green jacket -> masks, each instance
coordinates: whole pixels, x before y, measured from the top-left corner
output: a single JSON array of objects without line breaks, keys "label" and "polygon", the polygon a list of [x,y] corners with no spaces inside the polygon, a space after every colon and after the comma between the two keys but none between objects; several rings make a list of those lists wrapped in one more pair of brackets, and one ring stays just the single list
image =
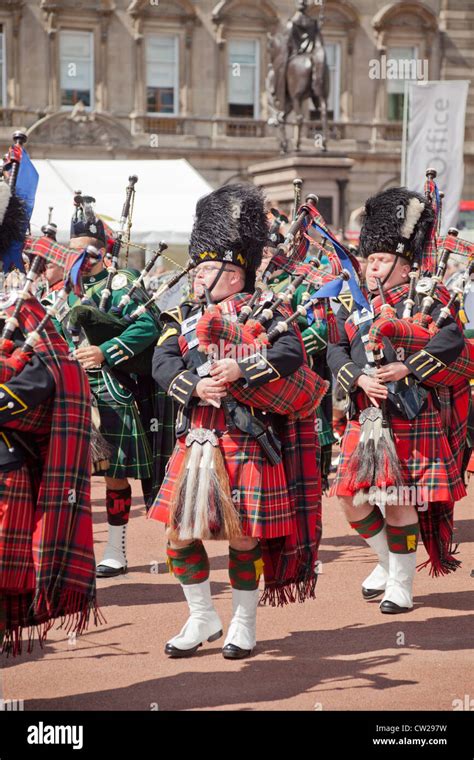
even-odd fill
[{"label": "green jacket", "polygon": [[[159,328],[152,313],[147,311],[132,324],[125,328],[119,337],[114,337],[99,345],[108,366],[120,368],[120,363],[143,351],[151,344],[156,342],[160,332]],[[139,275],[138,270],[122,269],[115,275],[107,308],[118,305],[122,297]],[[107,270],[103,269],[98,275],[83,277],[84,290],[88,298],[92,299],[99,306],[102,291],[105,286],[107,278]],[[131,314],[137,307],[137,301],[133,300],[124,308],[123,315]],[[80,300],[76,295],[71,294],[68,300],[71,307]]]}]

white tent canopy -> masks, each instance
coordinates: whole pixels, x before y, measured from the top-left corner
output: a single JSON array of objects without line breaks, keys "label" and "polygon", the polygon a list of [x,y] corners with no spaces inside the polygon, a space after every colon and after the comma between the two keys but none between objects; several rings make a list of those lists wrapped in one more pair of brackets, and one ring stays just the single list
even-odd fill
[{"label": "white tent canopy", "polygon": [[107,218],[107,223],[116,231],[122,209],[129,177],[134,174],[138,176],[131,234],[131,240],[137,244],[155,246],[162,239],[169,245],[182,246],[188,244],[197,200],[213,189],[207,182],[185,159],[173,160],[32,160],[39,174],[39,181],[31,224],[32,235],[40,235],[40,228],[47,222],[49,206],[53,207],[52,221],[58,225],[58,242],[67,243],[69,239],[70,222],[73,211],[73,192],[79,190],[96,198],[95,211]]}]

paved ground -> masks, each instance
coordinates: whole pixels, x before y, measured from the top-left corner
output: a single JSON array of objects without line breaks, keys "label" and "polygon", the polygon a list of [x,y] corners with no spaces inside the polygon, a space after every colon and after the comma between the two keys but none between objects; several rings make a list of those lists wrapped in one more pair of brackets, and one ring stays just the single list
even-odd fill
[{"label": "paved ground", "polygon": [[[178,631],[187,616],[179,584],[166,572],[162,525],[145,519],[136,487],[129,534],[129,574],[99,583],[99,601],[108,623],[73,641],[61,630],[53,630],[43,651],[36,646],[33,655],[3,662],[3,699],[24,699],[25,710],[222,710],[393,710],[453,710],[453,701],[472,694],[472,615],[473,521],[474,485],[471,481],[469,496],[457,506],[457,539],[461,544],[462,570],[435,581],[424,570],[416,576],[416,609],[404,616],[381,615],[376,602],[363,602],[359,585],[373,564],[368,549],[347,527],[334,500],[324,499],[324,535],[321,552],[322,568],[316,601],[279,608],[260,608],[258,620],[259,643],[254,658],[234,663],[222,659],[219,641],[205,646],[194,659],[169,661],[163,653],[164,642]],[[212,587],[217,609],[225,622],[230,620],[231,594],[227,579],[227,551],[224,544],[210,545]],[[100,559],[107,533],[101,481],[93,479],[96,554]],[[420,562],[425,558],[424,549],[420,549]]]}]

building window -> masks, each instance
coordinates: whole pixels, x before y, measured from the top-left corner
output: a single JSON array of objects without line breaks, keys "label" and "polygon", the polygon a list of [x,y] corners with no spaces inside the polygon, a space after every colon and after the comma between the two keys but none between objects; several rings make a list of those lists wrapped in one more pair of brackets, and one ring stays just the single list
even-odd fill
[{"label": "building window", "polygon": [[[389,121],[399,121],[403,120],[405,83],[406,79],[410,77],[411,70],[410,65],[404,66],[398,65],[394,73],[399,75],[397,78],[387,78],[387,117]],[[387,52],[387,61],[408,62],[416,61],[417,51],[416,47],[390,47]]]},{"label": "building window", "polygon": [[230,117],[259,118],[259,40],[234,39],[229,41],[228,76],[228,111]]},{"label": "building window", "polygon": [[[335,121],[339,121],[340,115],[341,59],[341,47],[340,43],[325,43],[325,48],[330,77],[329,88],[329,96],[327,109],[328,118]],[[321,116],[320,108],[310,110],[310,120],[320,120]]]},{"label": "building window", "polygon": [[80,101],[88,108],[93,108],[93,87],[94,83],[93,68],[93,32],[60,31],[60,72],[61,106],[71,107]]},{"label": "building window", "polygon": [[147,93],[147,113],[178,115],[178,36],[170,36],[154,35],[147,37],[146,45],[146,71]]}]

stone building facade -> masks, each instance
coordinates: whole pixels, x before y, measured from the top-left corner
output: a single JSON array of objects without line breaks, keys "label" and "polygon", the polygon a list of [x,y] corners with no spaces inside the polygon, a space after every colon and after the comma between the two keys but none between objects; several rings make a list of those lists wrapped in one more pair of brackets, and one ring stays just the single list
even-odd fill
[{"label": "stone building facade", "polygon": [[[247,178],[247,166],[278,156],[278,142],[269,124],[264,82],[268,66],[267,35],[292,16],[296,4],[291,0],[0,0],[1,48],[1,82],[0,139],[6,145],[14,128],[28,129],[30,154],[38,158],[185,158],[215,186],[233,180]],[[427,79],[472,79],[473,58],[474,5],[468,0],[325,0],[323,33],[331,67],[331,132],[329,147],[355,160],[346,197],[348,214],[371,193],[399,181],[402,126],[403,82],[369,77],[371,61],[414,56],[428,65]],[[465,158],[466,166],[463,198],[474,199],[473,159],[474,147],[474,90],[471,86],[467,112]],[[308,110],[304,124],[303,151],[313,151],[319,115]],[[321,0],[310,4],[312,13],[321,13]]]}]

